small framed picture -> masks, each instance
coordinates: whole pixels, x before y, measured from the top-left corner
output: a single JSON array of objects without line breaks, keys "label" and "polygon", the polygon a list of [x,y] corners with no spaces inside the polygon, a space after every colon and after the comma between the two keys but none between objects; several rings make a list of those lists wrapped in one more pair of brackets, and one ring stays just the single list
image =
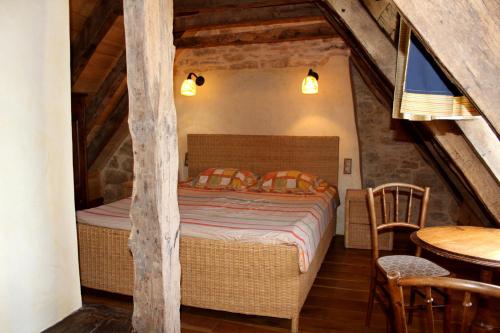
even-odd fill
[{"label": "small framed picture", "polygon": [[352,159],[350,158],[345,158],[344,160],[343,173],[346,174],[351,174],[352,170]]}]

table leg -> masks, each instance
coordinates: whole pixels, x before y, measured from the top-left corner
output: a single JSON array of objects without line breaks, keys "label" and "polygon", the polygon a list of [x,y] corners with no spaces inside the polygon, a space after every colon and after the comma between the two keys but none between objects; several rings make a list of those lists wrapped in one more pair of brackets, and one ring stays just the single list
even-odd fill
[{"label": "table leg", "polygon": [[[493,331],[493,327],[490,323],[492,314],[491,313],[489,301],[488,297],[478,296],[477,301],[478,302],[476,315],[473,322],[473,332],[489,332]],[[482,282],[491,284],[493,280],[493,271],[485,269],[481,269],[480,277],[480,281]]]}]

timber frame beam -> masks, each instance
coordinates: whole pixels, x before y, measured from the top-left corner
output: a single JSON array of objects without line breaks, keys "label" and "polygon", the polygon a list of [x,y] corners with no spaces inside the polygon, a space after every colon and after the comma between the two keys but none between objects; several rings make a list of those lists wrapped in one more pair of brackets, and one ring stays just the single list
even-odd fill
[{"label": "timber frame beam", "polygon": [[354,34],[347,24],[335,10],[331,10],[330,6],[325,2],[320,1],[316,3],[318,7],[322,12],[327,20],[347,43],[351,49],[351,60],[353,64],[357,69],[371,90],[382,103],[388,107],[392,105],[394,86],[381,71],[378,66],[374,65],[374,60],[372,56]]},{"label": "timber frame beam", "polygon": [[178,49],[186,48],[200,48],[217,46],[240,45],[262,43],[278,43],[290,41],[307,40],[338,37],[338,35],[329,23],[322,21],[316,23],[314,22],[286,27],[276,27],[267,29],[260,31],[253,31],[201,36],[183,37],[176,40],[175,44]]},{"label": "timber frame beam", "polygon": [[223,11],[208,12],[201,12],[190,15],[176,16],[174,20],[174,34],[179,37],[186,31],[196,29],[209,29],[234,26],[247,26],[267,24],[280,23],[315,21],[323,19],[321,11],[312,3],[299,3],[287,5],[263,7],[251,7],[243,10],[240,8],[230,8]]},{"label": "timber frame beam", "polygon": [[296,4],[311,3],[315,0],[237,0],[239,1],[231,0],[180,0],[174,1],[174,12],[176,16],[180,16],[200,13],[205,12],[224,11],[237,8],[242,9],[257,8],[278,6]]},{"label": "timber frame beam", "polygon": [[124,0],[124,8],[129,106],[129,119],[134,157],[134,181],[131,210],[132,229],[129,244],[134,260],[134,309],[132,321],[135,332],[143,333],[158,332],[180,333],[180,273],[179,250],[179,215],[177,199],[178,153],[176,114],[173,98],[173,66],[175,51],[173,44],[173,2],[161,0]]}]

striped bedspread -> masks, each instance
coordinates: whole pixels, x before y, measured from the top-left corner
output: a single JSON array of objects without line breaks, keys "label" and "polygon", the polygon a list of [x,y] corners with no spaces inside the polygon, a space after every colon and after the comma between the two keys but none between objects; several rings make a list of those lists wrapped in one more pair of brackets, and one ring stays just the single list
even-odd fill
[{"label": "striped bedspread", "polygon": [[[312,195],[222,191],[207,190],[188,188],[179,188],[179,205],[181,221],[181,235],[186,236],[220,240],[233,240],[271,244],[288,244],[297,246],[299,254],[299,264],[301,272],[306,272],[315,254],[316,249],[334,213],[337,201],[332,194],[328,192]],[[77,222],[112,228],[130,230],[131,224],[129,217],[130,197],[110,204],[82,211],[77,211]]]}]

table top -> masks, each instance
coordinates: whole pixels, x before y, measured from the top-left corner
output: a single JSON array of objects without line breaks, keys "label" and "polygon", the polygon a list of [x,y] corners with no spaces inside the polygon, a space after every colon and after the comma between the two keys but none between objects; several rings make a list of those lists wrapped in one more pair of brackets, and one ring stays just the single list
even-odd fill
[{"label": "table top", "polygon": [[444,226],[442,227],[425,227],[411,234],[411,240],[420,247],[441,256],[475,264],[483,266],[500,268],[500,229],[466,226]]}]

